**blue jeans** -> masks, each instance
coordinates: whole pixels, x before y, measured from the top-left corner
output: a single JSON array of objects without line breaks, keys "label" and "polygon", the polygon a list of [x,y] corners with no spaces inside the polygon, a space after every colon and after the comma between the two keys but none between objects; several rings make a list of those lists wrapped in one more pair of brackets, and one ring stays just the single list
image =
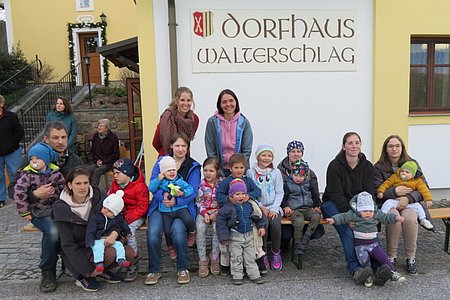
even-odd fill
[{"label": "blue jeans", "polygon": [[60,252],[60,243],[58,235],[58,231],[56,226],[51,217],[42,217],[38,218],[34,216],[30,222],[34,225],[43,233],[41,249],[41,261],[38,267],[42,270],[52,270],[56,269],[57,259],[58,261],[58,255]]},{"label": "blue jeans", "polygon": [[[336,226],[335,224],[334,226],[340,238],[344,252],[345,257],[346,261],[346,266],[351,275],[358,269],[361,267],[357,258],[354,245],[354,237],[352,229],[346,224]],[[336,214],[340,213],[337,208],[334,202],[330,201],[327,201],[322,204],[322,213],[324,218],[328,218]]]},{"label": "blue jeans", "polygon": [[8,198],[7,194],[6,179],[4,171],[6,166],[7,171],[10,181],[14,178],[16,172],[20,165],[22,156],[22,149],[19,147],[18,149],[11,153],[0,157],[0,202],[5,202]]},{"label": "blue jeans", "polygon": [[[156,210],[151,213],[148,219],[147,241],[149,260],[149,273],[160,273],[161,250],[161,246],[163,229],[163,225],[161,213],[157,210]],[[181,219],[176,218],[172,224],[170,234],[177,256],[177,271],[188,270],[188,261],[187,230]]]}]

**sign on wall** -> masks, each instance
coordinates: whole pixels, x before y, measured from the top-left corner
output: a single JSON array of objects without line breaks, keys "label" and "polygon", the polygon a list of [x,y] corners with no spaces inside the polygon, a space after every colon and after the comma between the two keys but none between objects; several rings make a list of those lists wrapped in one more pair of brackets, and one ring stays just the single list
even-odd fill
[{"label": "sign on wall", "polygon": [[306,71],[355,71],[357,62],[357,28],[356,11],[352,10],[199,10],[191,10],[191,38],[193,73],[247,72]]}]

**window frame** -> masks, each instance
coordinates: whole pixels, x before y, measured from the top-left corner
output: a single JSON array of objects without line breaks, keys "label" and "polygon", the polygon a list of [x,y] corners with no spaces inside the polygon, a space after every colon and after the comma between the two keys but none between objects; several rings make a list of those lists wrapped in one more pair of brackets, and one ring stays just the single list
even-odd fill
[{"label": "window frame", "polygon": [[[446,64],[435,64],[435,44],[450,44],[450,36],[411,36],[410,49],[410,57],[411,55],[411,46],[414,44],[427,44],[427,60],[426,64],[413,64],[410,60],[409,84],[410,82],[409,93],[409,114],[412,115],[437,114],[450,114],[450,104],[446,107],[438,107],[434,106],[435,101],[435,69],[438,67],[446,67],[450,68],[450,62]],[[415,67],[426,67],[427,71],[427,80],[426,107],[412,107],[411,86],[411,70]]]}]

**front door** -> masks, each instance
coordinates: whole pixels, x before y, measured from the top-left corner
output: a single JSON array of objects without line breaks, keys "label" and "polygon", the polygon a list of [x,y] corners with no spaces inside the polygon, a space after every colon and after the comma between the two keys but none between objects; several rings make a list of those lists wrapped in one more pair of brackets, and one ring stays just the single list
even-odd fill
[{"label": "front door", "polygon": [[89,75],[90,83],[102,84],[101,72],[100,63],[100,55],[96,51],[96,49],[99,45],[99,37],[97,32],[91,32],[87,33],[79,33],[80,56],[82,63],[82,76],[83,84],[88,83],[88,77],[87,70],[86,66],[83,61],[83,57],[89,56],[91,58],[90,61]]},{"label": "front door", "polygon": [[[143,139],[143,133],[142,114],[141,105],[140,86],[140,82],[139,78],[127,78],[126,81],[127,90],[128,108],[129,131],[131,154],[131,159],[134,161],[139,153]],[[143,165],[141,165],[141,170],[145,169]]]}]

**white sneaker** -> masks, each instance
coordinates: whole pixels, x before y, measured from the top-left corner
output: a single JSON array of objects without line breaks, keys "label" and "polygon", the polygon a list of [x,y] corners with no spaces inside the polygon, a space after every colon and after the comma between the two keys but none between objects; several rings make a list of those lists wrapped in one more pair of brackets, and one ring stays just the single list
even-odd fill
[{"label": "white sneaker", "polygon": [[373,276],[370,276],[365,280],[364,285],[365,287],[369,288],[373,286],[374,280]]},{"label": "white sneaker", "polygon": [[402,282],[406,281],[406,278],[401,274],[397,272],[393,272],[391,279],[391,281],[396,282]]},{"label": "white sneaker", "polygon": [[434,226],[433,226],[431,222],[425,218],[420,220],[420,225],[424,227],[424,228],[428,230],[432,230]]}]

